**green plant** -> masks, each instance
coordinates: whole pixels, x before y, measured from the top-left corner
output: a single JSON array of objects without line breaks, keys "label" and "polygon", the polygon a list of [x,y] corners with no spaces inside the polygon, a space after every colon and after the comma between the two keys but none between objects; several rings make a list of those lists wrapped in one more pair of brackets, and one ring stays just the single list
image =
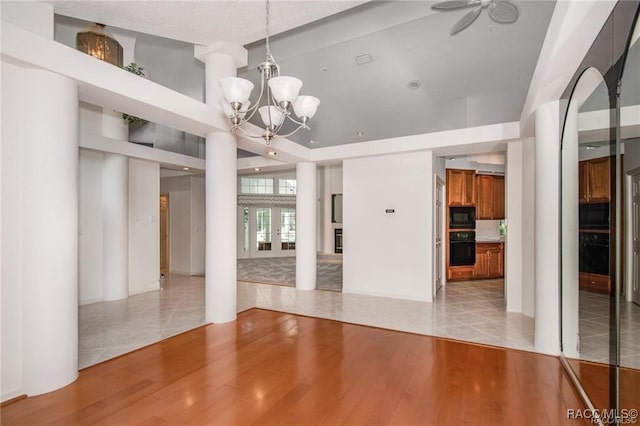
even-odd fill
[{"label": "green plant", "polygon": [[[139,76],[146,77],[144,73],[144,69],[134,62],[133,62],[128,65],[124,67],[124,69],[134,74]],[[148,122],[147,120],[137,117],[124,113],[122,113],[122,117],[130,124],[144,124]]]}]

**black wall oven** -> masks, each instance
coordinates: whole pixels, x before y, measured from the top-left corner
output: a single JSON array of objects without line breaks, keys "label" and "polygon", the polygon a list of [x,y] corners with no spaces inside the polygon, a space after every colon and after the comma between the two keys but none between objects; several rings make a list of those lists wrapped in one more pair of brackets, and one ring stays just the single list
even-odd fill
[{"label": "black wall oven", "polygon": [[449,237],[449,266],[471,266],[475,264],[476,258],[476,251],[475,232],[471,231],[460,231],[456,232],[450,232]]},{"label": "black wall oven", "polygon": [[579,229],[606,230],[610,228],[610,203],[591,203],[589,204],[579,204]]},{"label": "black wall oven", "polygon": [[449,207],[449,229],[475,229],[476,207]]},{"label": "black wall oven", "polygon": [[609,233],[580,232],[579,237],[579,272],[603,275],[609,275],[610,269],[610,258]]}]

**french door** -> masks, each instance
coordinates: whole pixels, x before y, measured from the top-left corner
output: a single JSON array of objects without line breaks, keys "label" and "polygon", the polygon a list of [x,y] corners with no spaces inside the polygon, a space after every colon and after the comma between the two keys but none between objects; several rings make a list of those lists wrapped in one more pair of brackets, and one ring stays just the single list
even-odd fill
[{"label": "french door", "polygon": [[238,231],[238,258],[272,257],[289,256],[295,255],[296,232],[296,214],[295,207],[238,206]]}]

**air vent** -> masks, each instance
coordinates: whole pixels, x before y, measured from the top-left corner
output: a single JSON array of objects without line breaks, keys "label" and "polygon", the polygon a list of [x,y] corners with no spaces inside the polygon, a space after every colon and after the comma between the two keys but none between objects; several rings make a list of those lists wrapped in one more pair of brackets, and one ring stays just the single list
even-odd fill
[{"label": "air vent", "polygon": [[362,65],[367,64],[372,62],[372,58],[370,54],[364,54],[355,57],[355,61],[357,65]]}]

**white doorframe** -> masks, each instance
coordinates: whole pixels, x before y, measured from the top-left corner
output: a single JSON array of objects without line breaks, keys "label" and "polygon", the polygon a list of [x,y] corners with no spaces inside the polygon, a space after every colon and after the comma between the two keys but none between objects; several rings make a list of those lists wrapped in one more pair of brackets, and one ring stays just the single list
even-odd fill
[{"label": "white doorframe", "polygon": [[445,285],[445,276],[444,272],[446,257],[444,251],[445,243],[444,239],[445,231],[445,199],[444,193],[445,183],[440,177],[436,177],[434,196],[434,218],[435,230],[434,237],[434,257],[433,261],[434,267],[433,294],[433,300],[435,303],[437,291]]}]

